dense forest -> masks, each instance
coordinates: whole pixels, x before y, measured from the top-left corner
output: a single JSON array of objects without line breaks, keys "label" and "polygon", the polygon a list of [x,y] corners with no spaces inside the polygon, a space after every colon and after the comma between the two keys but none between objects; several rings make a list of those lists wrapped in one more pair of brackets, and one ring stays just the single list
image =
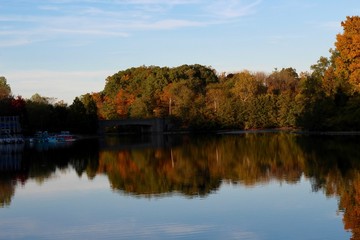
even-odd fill
[{"label": "dense forest", "polygon": [[20,96],[14,99],[4,77],[0,82],[0,115],[12,113],[22,116],[22,121],[31,129],[45,127],[52,129],[67,127],[69,129],[86,132],[94,128],[97,119],[146,118],[171,118],[179,129],[201,130],[222,129],[296,128],[321,131],[328,130],[360,130],[360,16],[354,16],[342,21],[343,33],[336,35],[335,49],[330,49],[330,57],[321,57],[311,68],[311,72],[297,73],[293,67],[276,69],[271,73],[243,71],[229,74],[223,73],[219,74],[210,67],[196,64],[174,67],[142,66],[120,71],[106,79],[104,90],[97,93],[88,93],[75,99],[69,107],[61,103],[51,104],[48,99],[36,94],[29,100],[23,100]]},{"label": "dense forest", "polygon": [[360,17],[348,17],[342,24],[345,31],[337,36],[337,40],[329,58],[321,57],[316,64],[311,66],[311,73],[297,73],[294,68],[275,69],[271,74],[245,71],[229,74],[216,74],[215,70],[210,67],[198,65],[185,65],[173,68],[152,66],[148,67],[144,66],[121,71],[107,78],[105,87],[103,91],[92,95],[98,107],[98,116],[103,119],[168,117],[172,117],[180,121],[183,127],[197,129],[242,128],[248,129],[259,128],[272,128],[279,127],[302,128],[312,130],[360,130],[360,47]]}]

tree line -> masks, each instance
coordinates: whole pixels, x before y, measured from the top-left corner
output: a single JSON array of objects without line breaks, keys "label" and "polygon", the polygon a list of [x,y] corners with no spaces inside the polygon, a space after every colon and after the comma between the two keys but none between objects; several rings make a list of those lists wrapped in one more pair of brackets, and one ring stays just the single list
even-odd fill
[{"label": "tree line", "polygon": [[184,65],[172,68],[153,66],[142,66],[121,71],[107,78],[104,90],[98,93],[93,93],[92,97],[97,105],[99,118],[104,119],[135,118],[170,117],[177,119],[183,128],[198,129],[215,129],[228,128],[247,129],[270,128],[301,128],[311,130],[360,130],[360,50],[358,46],[360,37],[360,16],[349,17],[341,24],[344,31],[336,36],[335,49],[330,49],[330,57],[320,57],[316,64],[311,66],[311,72],[297,73],[295,68],[288,68],[276,69],[271,73],[243,71],[229,74],[217,74],[215,70],[210,67],[199,65]]},{"label": "tree line", "polygon": [[[63,124],[68,124],[70,128],[86,131],[95,126],[94,119],[149,118],[171,118],[179,129],[201,130],[218,129],[298,128],[309,130],[360,130],[360,50],[359,46],[360,32],[360,16],[352,16],[342,22],[343,32],[336,36],[335,48],[330,50],[330,57],[320,57],[316,64],[310,66],[311,72],[297,73],[293,67],[277,69],[270,73],[243,71],[229,74],[223,73],[219,74],[211,67],[197,64],[174,67],[143,66],[130,68],[119,72],[107,77],[104,89],[96,93],[88,93],[80,97],[75,98],[73,104],[68,107],[61,104],[40,103],[32,99],[25,101],[26,116],[24,121],[33,128],[44,126],[48,119],[60,121],[52,127],[59,128]],[[5,83],[0,81],[0,99],[10,92]],[[21,99],[12,97],[11,104],[20,105]],[[91,119],[88,123],[82,122],[87,118]]]},{"label": "tree line", "polygon": [[[25,99],[20,96],[15,97],[11,95],[11,89],[4,77],[0,77],[0,85],[4,86],[8,89],[7,93],[1,96],[0,97],[0,116],[19,116],[24,135],[31,135],[38,131],[42,131],[59,132],[64,130],[68,130],[77,133],[96,133],[97,129],[97,110],[95,102],[92,99],[89,94],[81,96],[80,98],[76,97],[71,105],[69,106],[62,101],[56,102],[54,99],[42,96],[36,93],[29,99]],[[2,92],[0,86],[0,95]]]}]

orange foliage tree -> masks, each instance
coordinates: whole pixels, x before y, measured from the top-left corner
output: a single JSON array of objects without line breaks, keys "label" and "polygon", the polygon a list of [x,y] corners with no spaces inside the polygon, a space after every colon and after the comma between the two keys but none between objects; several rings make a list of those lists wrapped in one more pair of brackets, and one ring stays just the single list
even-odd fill
[{"label": "orange foliage tree", "polygon": [[337,40],[335,44],[338,55],[335,60],[336,68],[336,72],[340,78],[342,80],[350,84],[351,90],[353,92],[360,92],[360,16],[354,16],[352,17],[347,17],[346,21],[343,21],[341,24],[344,30],[342,34],[337,34]]}]

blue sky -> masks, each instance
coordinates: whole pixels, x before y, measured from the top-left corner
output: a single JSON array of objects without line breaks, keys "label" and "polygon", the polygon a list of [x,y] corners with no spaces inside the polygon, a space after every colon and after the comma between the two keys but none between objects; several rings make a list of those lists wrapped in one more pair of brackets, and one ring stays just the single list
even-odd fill
[{"label": "blue sky", "polygon": [[87,93],[101,91],[104,87],[106,77],[122,70],[143,65],[167,66],[171,67],[196,63],[212,67],[218,72],[237,72],[243,70],[272,72],[274,68],[293,67],[299,72],[306,71],[322,56],[329,56],[328,50],[334,46],[336,35],[342,31],[341,23],[347,16],[360,15],[360,0],[162,0],[0,0],[0,76],[5,76],[12,89],[13,94],[29,98],[35,93],[71,103],[75,97]]}]

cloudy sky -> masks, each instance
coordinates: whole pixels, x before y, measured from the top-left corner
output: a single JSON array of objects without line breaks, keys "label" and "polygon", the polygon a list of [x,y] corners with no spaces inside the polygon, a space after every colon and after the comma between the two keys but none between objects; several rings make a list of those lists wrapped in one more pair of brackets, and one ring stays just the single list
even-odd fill
[{"label": "cloudy sky", "polygon": [[342,31],[341,23],[347,16],[360,15],[360,0],[354,0],[126,0],[0,0],[0,76],[5,76],[12,89],[13,94],[29,98],[35,93],[71,103],[75,97],[87,93],[101,91],[104,87],[106,77],[122,70],[143,65],[167,66],[171,67],[196,63],[212,67],[218,72],[234,72],[244,70],[272,72],[274,68],[293,67],[299,72],[310,70],[310,65],[316,63],[320,56],[329,56],[328,50],[334,46],[336,35]]}]

